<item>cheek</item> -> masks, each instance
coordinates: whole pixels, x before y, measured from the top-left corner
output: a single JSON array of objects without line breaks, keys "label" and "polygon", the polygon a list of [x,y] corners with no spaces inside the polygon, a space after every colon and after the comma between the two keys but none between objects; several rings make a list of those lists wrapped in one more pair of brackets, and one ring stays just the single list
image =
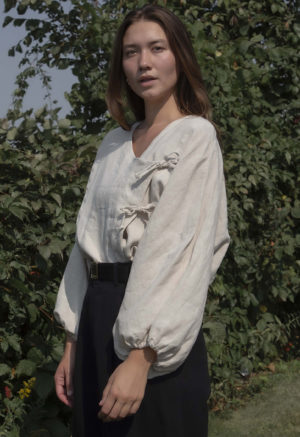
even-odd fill
[{"label": "cheek", "polygon": [[172,57],[171,56],[162,63],[162,67],[167,75],[174,77],[177,77],[177,71],[175,59]]},{"label": "cheek", "polygon": [[128,62],[123,61],[123,71],[126,77],[128,77],[128,78],[134,74],[133,71],[132,65]]}]

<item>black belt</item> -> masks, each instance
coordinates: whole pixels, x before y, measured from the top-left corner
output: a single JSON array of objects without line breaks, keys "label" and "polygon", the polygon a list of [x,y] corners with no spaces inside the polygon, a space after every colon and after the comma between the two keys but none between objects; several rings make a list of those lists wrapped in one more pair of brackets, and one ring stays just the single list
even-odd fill
[{"label": "black belt", "polygon": [[90,266],[89,278],[93,280],[105,281],[114,282],[115,284],[120,283],[127,283],[132,263],[131,262],[123,263],[98,263],[92,262]]}]

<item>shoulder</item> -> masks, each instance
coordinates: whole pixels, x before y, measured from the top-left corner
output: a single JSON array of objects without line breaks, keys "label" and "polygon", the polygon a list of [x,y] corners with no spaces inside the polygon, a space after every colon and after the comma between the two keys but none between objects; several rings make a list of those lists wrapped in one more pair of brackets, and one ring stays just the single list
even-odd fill
[{"label": "shoulder", "polygon": [[107,133],[105,135],[103,139],[101,145],[106,144],[111,142],[122,141],[126,140],[126,138],[130,135],[130,131],[125,130],[121,127],[118,127],[111,130]]},{"label": "shoulder", "polygon": [[191,153],[195,154],[200,157],[204,154],[210,154],[215,152],[219,148],[219,144],[217,138],[216,130],[213,124],[208,120],[200,116],[190,115],[184,119],[179,127],[181,131],[182,135],[182,148],[184,155]]},{"label": "shoulder", "polygon": [[216,137],[216,130],[213,124],[208,120],[200,116],[196,115],[188,115],[183,121],[182,127],[189,130],[193,133],[196,134],[201,135],[201,137],[209,137],[213,138]]},{"label": "shoulder", "polygon": [[99,145],[97,153],[97,158],[101,157],[104,154],[110,149],[115,148],[113,149],[117,148],[130,138],[131,132],[123,129],[124,128],[118,127],[107,132],[102,139]]}]

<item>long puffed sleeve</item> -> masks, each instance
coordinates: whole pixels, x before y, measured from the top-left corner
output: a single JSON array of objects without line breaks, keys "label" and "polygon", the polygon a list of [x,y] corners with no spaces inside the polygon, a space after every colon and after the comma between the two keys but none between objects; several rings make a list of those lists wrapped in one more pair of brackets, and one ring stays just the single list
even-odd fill
[{"label": "long puffed sleeve", "polygon": [[132,348],[152,347],[157,353],[157,361],[150,367],[148,379],[172,372],[184,362],[197,338],[202,322],[208,287],[212,281],[229,245],[229,237],[227,229],[227,220],[226,197],[222,157],[214,128],[208,121],[198,129],[195,129],[170,177],[152,214],[135,253],[131,272],[122,304],[113,329],[115,351],[120,359],[125,360]]},{"label": "long puffed sleeve", "polygon": [[87,267],[82,253],[77,242],[75,242],[68,261],[59,289],[54,310],[54,317],[75,340],[77,336],[80,314],[84,297],[86,292],[88,282]]}]

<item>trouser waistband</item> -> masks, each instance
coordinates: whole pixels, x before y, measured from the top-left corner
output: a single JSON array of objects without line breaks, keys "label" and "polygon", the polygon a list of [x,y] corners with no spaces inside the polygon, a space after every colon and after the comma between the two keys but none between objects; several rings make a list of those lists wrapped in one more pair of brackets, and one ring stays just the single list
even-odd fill
[{"label": "trouser waistband", "polygon": [[127,283],[129,276],[131,268],[132,262],[122,263],[99,263],[93,262],[90,264],[89,279],[94,280],[105,281],[117,283],[123,283],[121,284]]}]

